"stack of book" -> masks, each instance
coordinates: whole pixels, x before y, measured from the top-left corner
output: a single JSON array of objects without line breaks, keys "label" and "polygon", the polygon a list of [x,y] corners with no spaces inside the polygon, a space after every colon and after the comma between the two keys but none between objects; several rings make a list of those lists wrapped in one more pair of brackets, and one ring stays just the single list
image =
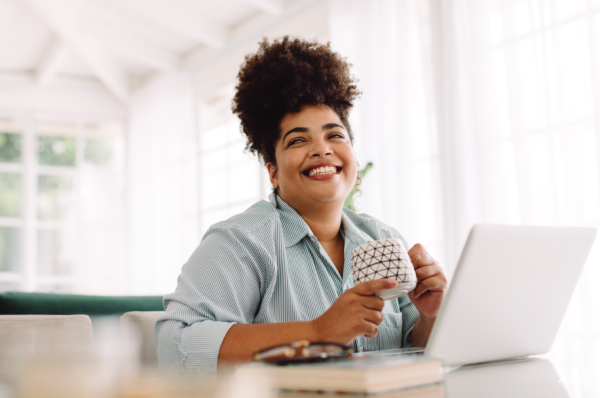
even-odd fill
[{"label": "stack of book", "polygon": [[443,387],[440,383],[443,379],[441,359],[413,356],[364,357],[357,356],[352,356],[347,359],[325,362],[306,364],[298,364],[283,366],[256,364],[249,365],[245,370],[266,373],[280,393],[280,396],[288,398],[304,396],[309,393],[317,393],[363,395],[376,395],[380,397],[416,397],[423,398],[444,397]]}]

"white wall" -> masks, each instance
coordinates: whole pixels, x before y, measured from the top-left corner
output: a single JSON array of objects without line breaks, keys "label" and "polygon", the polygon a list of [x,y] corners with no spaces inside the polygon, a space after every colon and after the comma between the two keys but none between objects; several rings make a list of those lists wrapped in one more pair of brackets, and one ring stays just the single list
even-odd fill
[{"label": "white wall", "polygon": [[196,106],[190,72],[182,72],[160,76],[132,95],[129,115],[128,152],[128,245],[129,251],[127,284],[129,293],[136,294],[168,293],[175,290],[177,276],[182,266],[199,242],[197,175],[197,150]]}]

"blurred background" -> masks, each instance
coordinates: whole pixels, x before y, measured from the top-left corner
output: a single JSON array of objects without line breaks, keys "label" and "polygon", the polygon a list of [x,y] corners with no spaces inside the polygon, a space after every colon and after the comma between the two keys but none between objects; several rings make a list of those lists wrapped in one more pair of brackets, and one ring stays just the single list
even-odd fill
[{"label": "blurred background", "polygon": [[[600,0],[99,0],[0,0],[0,290],[103,294],[164,294],[174,290],[178,273],[208,227],[269,196],[269,179],[255,156],[244,152],[244,140],[230,108],[238,68],[262,37],[276,38],[286,34],[329,43],[351,62],[363,94],[351,116],[360,164],[375,164],[364,180],[357,208],[395,226],[412,243],[423,242],[451,275],[471,225],[478,222],[536,225],[600,226]],[[563,342],[585,336],[600,344],[600,258],[596,244],[562,328]]]}]

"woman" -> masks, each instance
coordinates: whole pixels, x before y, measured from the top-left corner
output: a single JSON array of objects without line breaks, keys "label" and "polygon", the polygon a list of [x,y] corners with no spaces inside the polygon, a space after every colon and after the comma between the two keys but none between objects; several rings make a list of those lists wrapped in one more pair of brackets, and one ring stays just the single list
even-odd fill
[{"label": "woman", "polygon": [[419,243],[408,250],[419,280],[416,289],[407,296],[386,302],[372,293],[397,286],[394,280],[371,281],[354,286],[349,257],[354,248],[370,241],[386,238],[402,238],[398,232],[377,219],[345,209],[342,204],[355,183],[358,170],[348,115],[354,100],[359,94],[346,62],[327,45],[285,38],[269,43],[265,38],[256,54],[247,56],[238,76],[239,82],[232,109],[240,117],[249,150],[259,155],[268,170],[273,189],[269,202],[260,201],[244,212],[211,227],[182,270],[176,291],[164,298],[166,314],[157,321],[156,332],[160,367],[165,371],[177,374],[214,372],[219,364],[249,361],[253,352],[276,345],[302,340],[352,344],[357,352],[425,345],[439,308],[447,282],[439,265]]}]

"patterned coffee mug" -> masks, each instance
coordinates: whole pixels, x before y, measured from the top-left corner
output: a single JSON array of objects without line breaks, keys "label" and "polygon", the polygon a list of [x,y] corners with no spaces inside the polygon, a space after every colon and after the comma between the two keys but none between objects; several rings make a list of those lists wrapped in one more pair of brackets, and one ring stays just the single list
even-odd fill
[{"label": "patterned coffee mug", "polygon": [[388,300],[402,296],[411,291],[416,287],[417,279],[413,265],[407,252],[404,246],[400,240],[391,238],[378,240],[361,245],[353,250],[351,261],[353,277],[355,285],[366,281],[392,278],[397,280],[398,284],[395,288],[382,290],[374,294],[384,299]]}]

